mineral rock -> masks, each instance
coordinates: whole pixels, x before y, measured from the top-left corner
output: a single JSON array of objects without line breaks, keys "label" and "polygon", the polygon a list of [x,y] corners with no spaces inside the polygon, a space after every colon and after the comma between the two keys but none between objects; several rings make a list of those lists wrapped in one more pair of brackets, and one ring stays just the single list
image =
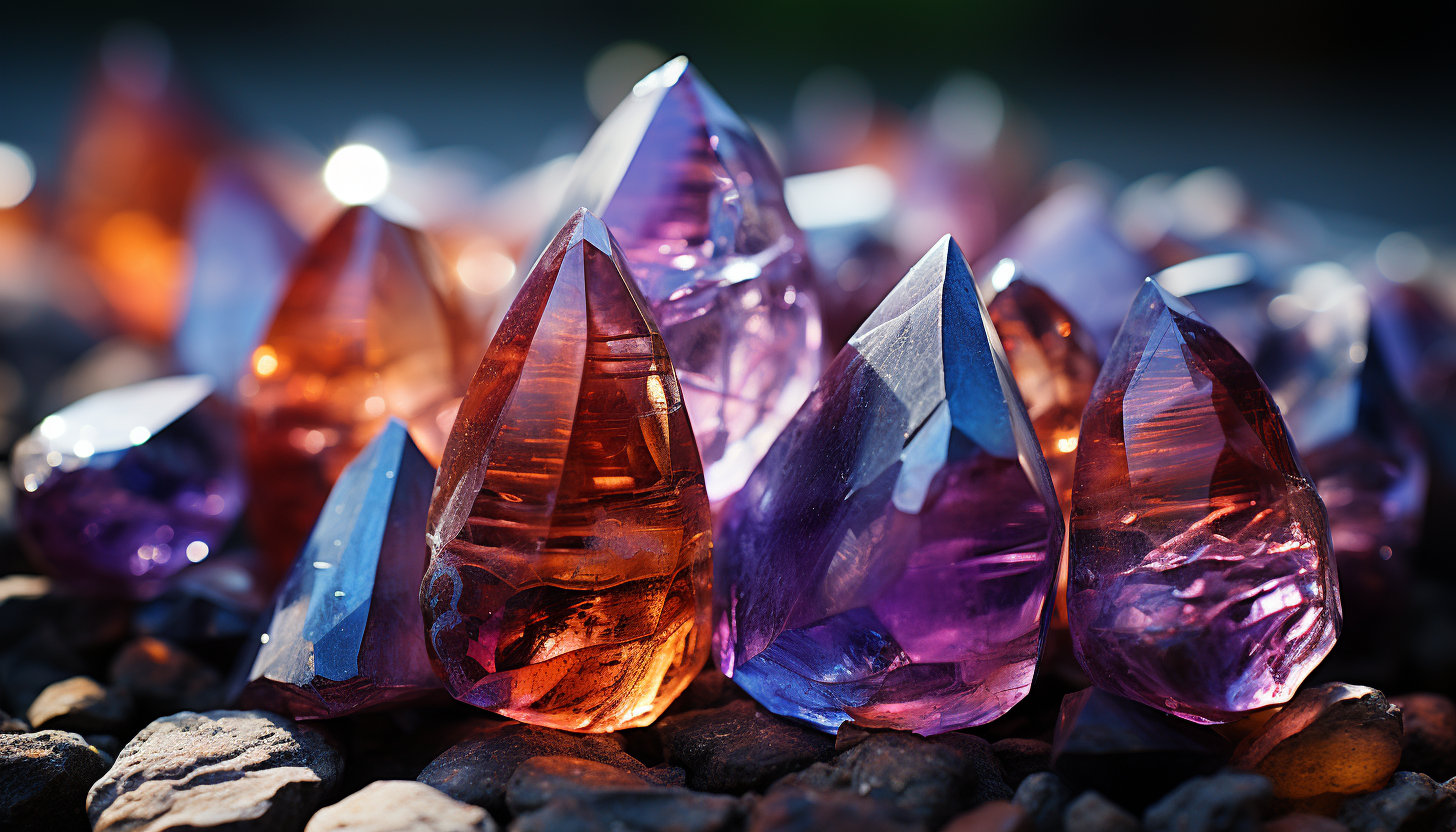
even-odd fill
[{"label": "mineral rock", "polygon": [[79,676],[50,685],[44,689],[27,710],[28,722],[37,729],[59,730],[87,734],[118,733],[126,727],[130,709],[126,696],[108,691],[89,677]]},{"label": "mineral rock", "polygon": [[1390,698],[1390,703],[1400,709],[1403,723],[1402,750],[1400,769],[1426,774],[1439,781],[1444,781],[1456,776],[1456,704],[1448,697],[1434,693],[1413,693]]},{"label": "mineral rock", "polygon": [[303,832],[496,832],[497,826],[484,809],[458,801],[427,785],[413,781],[386,780],[374,782],[337,803],[319,810],[309,821]]},{"label": "mineral rock", "polygon": [[89,829],[85,811],[86,791],[106,772],[106,764],[100,754],[78,735],[62,731],[47,730],[34,733],[0,733],[0,828],[19,830],[42,829],[60,832],[83,831]]},{"label": "mineral rock", "polygon": [[139,715],[144,718],[171,714],[181,710],[204,710],[221,705],[225,695],[222,681],[214,670],[195,656],[167,641],[150,637],[141,637],[127,644],[114,659],[110,668],[110,677],[113,688],[131,698]]},{"label": "mineral rock", "polygon": [[1275,801],[1273,786],[1267,778],[1251,773],[1227,771],[1214,775],[1190,779],[1148,809],[1143,820],[1148,832],[1259,832],[1263,820],[1270,816]]},{"label": "mineral rock", "polygon": [[819,832],[823,830],[853,829],[857,832],[916,832],[924,827],[900,813],[894,806],[842,791],[827,791],[791,786],[775,788],[753,807],[746,832]]},{"label": "mineral rock", "polygon": [[1138,832],[1141,828],[1137,818],[1096,791],[1088,789],[1068,804],[1064,812],[1063,820],[1064,828],[1078,832]]},{"label": "mineral rock", "polygon": [[666,760],[688,771],[687,786],[696,790],[734,794],[762,790],[781,777],[816,762],[829,759],[834,753],[833,739],[811,729],[768,713],[751,701],[740,700],[715,709],[689,712],[664,718],[651,728],[661,740]]},{"label": "mineral rock", "polygon": [[1033,773],[1024,779],[1016,791],[1013,802],[1027,811],[1036,832],[1060,832],[1063,828],[1063,816],[1066,805],[1070,802],[1073,792],[1062,778],[1051,772]]},{"label": "mineral rock", "polygon": [[1441,784],[1422,774],[1411,772],[1397,772],[1387,787],[1377,792],[1346,800],[1338,817],[1353,832],[1421,832],[1451,829],[1456,809],[1456,788],[1451,783]]}]

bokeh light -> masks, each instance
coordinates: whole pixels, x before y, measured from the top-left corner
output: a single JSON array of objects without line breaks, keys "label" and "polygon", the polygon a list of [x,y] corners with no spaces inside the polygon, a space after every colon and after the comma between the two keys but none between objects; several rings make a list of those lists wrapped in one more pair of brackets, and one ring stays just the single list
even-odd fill
[{"label": "bokeh light", "polygon": [[389,186],[390,176],[389,162],[379,150],[366,144],[349,144],[339,148],[328,158],[323,171],[325,185],[331,194],[341,202],[351,205],[371,204],[383,197]]},{"label": "bokeh light", "polygon": [[35,183],[35,167],[29,155],[20,148],[11,144],[0,142],[0,209],[12,208],[24,201],[31,192]]}]

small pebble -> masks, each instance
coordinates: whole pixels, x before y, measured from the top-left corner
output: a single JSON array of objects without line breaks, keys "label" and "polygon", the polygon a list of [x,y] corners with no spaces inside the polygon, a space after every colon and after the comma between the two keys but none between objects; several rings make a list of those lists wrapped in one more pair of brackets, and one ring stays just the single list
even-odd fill
[{"label": "small pebble", "polygon": [[1456,812],[1456,783],[1442,784],[1423,774],[1412,772],[1396,772],[1387,787],[1379,791],[1345,800],[1338,818],[1353,832],[1433,832],[1452,829],[1453,816]]},{"label": "small pebble", "polygon": [[43,830],[59,832],[83,832],[90,829],[86,813],[87,790],[106,772],[106,761],[81,736],[67,732],[48,730],[34,733],[0,733],[0,830]]},{"label": "small pebble", "polygon": [[1390,699],[1391,703],[1401,709],[1404,728],[1400,769],[1423,773],[1441,782],[1456,776],[1456,704],[1448,697],[1433,693],[1412,693]]},{"label": "small pebble", "polygon": [[794,786],[776,787],[756,804],[750,815],[746,832],[923,832],[924,827],[900,814],[895,808],[880,802],[841,791],[824,791]]},{"label": "small pebble", "polygon": [[130,717],[129,702],[124,694],[109,692],[93,679],[82,675],[48,685],[34,700],[27,711],[27,720],[38,729],[42,728],[69,731],[82,734],[116,734],[125,730]]},{"label": "small pebble", "polygon": [[717,708],[688,712],[661,718],[652,728],[660,738],[666,762],[687,770],[687,787],[700,791],[734,794],[763,790],[783,776],[834,755],[834,738],[817,730],[774,716],[750,700],[738,700]]},{"label": "small pebble", "polygon": [[1144,817],[1144,825],[1149,832],[1258,832],[1264,819],[1272,814],[1275,802],[1273,785],[1265,776],[1239,771],[1225,771],[1214,775],[1191,778],[1149,808]]},{"label": "small pebble", "polygon": [[1138,832],[1140,827],[1136,817],[1094,790],[1084,792],[1068,804],[1064,812],[1064,828],[1073,832]]},{"label": "small pebble", "polygon": [[1071,788],[1057,774],[1050,772],[1029,774],[1016,790],[1013,802],[1027,811],[1035,832],[1060,832],[1063,827],[1063,813],[1072,796]]},{"label": "small pebble", "polygon": [[386,780],[374,782],[337,803],[319,810],[306,825],[305,832],[496,832],[497,828],[493,820],[483,808],[460,802],[431,787],[415,781]]},{"label": "small pebble", "polygon": [[1030,816],[1025,809],[1009,801],[999,800],[988,802],[951,820],[941,832],[1034,832]]}]

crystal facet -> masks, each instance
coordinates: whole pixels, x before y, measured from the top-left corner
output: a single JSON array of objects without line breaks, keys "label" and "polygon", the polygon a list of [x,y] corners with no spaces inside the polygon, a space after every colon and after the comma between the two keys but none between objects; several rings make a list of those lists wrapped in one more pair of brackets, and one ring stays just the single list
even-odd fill
[{"label": "crystal facet", "polygon": [[273,316],[292,264],[305,244],[240,165],[218,165],[205,178],[191,207],[188,223],[191,288],[186,310],[175,340],[179,360],[189,371],[209,373],[219,381],[222,395],[234,397],[236,385]]},{"label": "crystal facet", "polygon": [[1293,446],[1276,404],[1248,362],[1186,303],[1148,279],[1134,303],[1097,380],[1081,426],[1072,507],[1068,608],[1074,649],[1083,668],[1099,687],[1194,721],[1223,723],[1257,708],[1283,703],[1332,647],[1340,629],[1341,611],[1325,509]]},{"label": "crystal facet", "polygon": [[477,371],[447,444],[429,514],[430,562],[420,591],[431,657],[449,692],[458,699],[523,721],[571,730],[598,732],[648,724],[687,686],[708,655],[711,524],[701,465],[671,361],[653,319],[604,223],[583,209],[568,221],[528,276]]},{"label": "crystal facet", "polygon": [[300,718],[330,718],[415,698],[440,687],[426,653],[417,591],[427,558],[424,532],[435,471],[416,447],[402,421],[391,418],[377,437],[344,470],[325,504],[317,525],[278,594],[242,696],[244,707],[259,707]]},{"label": "crystal facet", "polygon": [[721,516],[715,558],[715,643],[721,669],[772,711],[835,731],[843,721],[933,734],[990,721],[1008,710],[1028,689],[1041,649],[1064,531],[1052,484],[997,338],[958,246],[947,236],[916,264],[837,356],[813,393]]},{"label": "crystal facet", "polygon": [[580,155],[556,224],[583,205],[600,216],[620,242],[643,295],[651,305],[676,366],[705,467],[708,492],[715,504],[737,490],[809,391],[820,370],[820,321],[804,239],[784,205],[782,178],[758,137],[680,57],[648,75],[604,122]]},{"label": "crystal facet", "polygon": [[211,397],[215,383],[207,376],[179,376],[150,381],[93,394],[49,416],[14,448],[11,471],[18,490],[17,509],[20,530],[40,565],[62,582],[86,593],[149,598],[162,590],[165,578],[217,549],[242,509],[244,498],[240,465],[226,425],[227,412]]},{"label": "crystal facet", "polygon": [[421,233],[389,222],[366,206],[348,210],[301,258],[263,343],[253,353],[251,375],[239,382],[246,414],[249,467],[255,487],[250,513],[254,531],[279,573],[293,561],[340,472],[393,415],[404,420],[427,458],[438,459],[460,391],[459,322],[436,288],[437,263]]}]

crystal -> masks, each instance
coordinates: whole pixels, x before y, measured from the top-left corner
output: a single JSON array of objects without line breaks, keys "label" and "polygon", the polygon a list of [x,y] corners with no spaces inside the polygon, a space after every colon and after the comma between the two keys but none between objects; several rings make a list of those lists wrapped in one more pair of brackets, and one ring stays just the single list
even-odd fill
[{"label": "crystal", "polygon": [[1151,269],[1146,260],[1127,246],[1112,226],[1106,197],[1090,185],[1074,184],[1056,190],[1021,219],[993,249],[993,254],[981,262],[988,266],[1003,258],[1016,259],[1059,303],[1076,309],[1079,317],[1104,351],[1110,344],[1128,304]]},{"label": "crystal", "polygon": [[330,718],[412,699],[440,688],[426,653],[417,591],[427,558],[424,532],[435,471],[413,443],[403,422],[391,417],[381,432],[342,472],[307,542],[276,597],[242,696],[243,707],[258,707],[299,718]]},{"label": "crystal", "polygon": [[1048,619],[1064,529],[1053,486],[996,336],[959,247],[947,235],[915,265],[834,360],[812,394],[720,518],[715,554],[715,643],[721,670],[772,711],[835,732],[842,722],[934,734],[990,721],[1021,699],[1031,682]]},{"label": "crystal", "polygon": [[[1100,366],[1096,345],[1082,325],[1041,287],[1024,278],[1021,265],[1010,259],[999,262],[991,277],[992,287],[998,291],[986,308],[1006,353],[1007,361],[1034,428],[1056,492],[1065,523],[1069,518],[1073,475],[1081,418]],[[1060,561],[1056,603],[1058,626],[1066,624],[1067,560],[1064,556]]]},{"label": "crystal", "polygon": [[241,511],[244,499],[241,471],[224,410],[212,395],[215,384],[208,376],[176,376],[95,393],[47,417],[14,447],[11,466],[16,485],[18,526],[36,561],[59,581],[87,594],[151,597],[162,591],[166,578],[217,549]]},{"label": "crystal", "polygon": [[600,732],[649,724],[689,684],[707,656],[710,595],[711,523],[701,465],[672,361],[621,252],[601,220],[583,209],[570,219],[538,260],[497,332],[472,382],[447,444],[430,509],[428,534],[431,556],[420,592],[431,658],[451,695],[463,701],[530,723],[577,731]]},{"label": "crystal", "polygon": [[598,214],[621,243],[642,294],[650,303],[675,364],[704,464],[709,496],[716,504],[737,490],[808,393],[820,371],[820,321],[805,241],[785,208],[781,175],[758,138],[681,56],[648,75],[603,123],[580,155],[554,228],[581,205]]},{"label": "crystal", "polygon": [[235,388],[276,309],[291,265],[304,246],[304,241],[267,198],[240,164],[220,164],[208,172],[190,209],[186,230],[189,248],[190,293],[176,339],[176,350],[180,363],[191,372],[208,373],[220,381],[222,395],[235,396]]},{"label": "crystal", "polygon": [[204,165],[219,143],[218,130],[167,70],[167,57],[148,54],[149,44],[110,44],[80,115],[64,166],[57,212],[59,233],[80,256],[116,326],[129,335],[151,341],[166,341],[178,324],[185,292],[186,244],[182,236],[187,207]]},{"label": "crystal", "polygon": [[1295,450],[1275,402],[1248,362],[1186,303],[1148,279],[1136,299],[1097,380],[1082,422],[1073,492],[1070,553],[1069,614],[1075,656],[1094,683],[1104,689],[1197,722],[1230,722],[1251,710],[1285,702],[1332,647],[1340,629],[1341,611],[1325,509]]},{"label": "crystal", "polygon": [[290,563],[309,534],[331,487],[342,470],[393,415],[405,421],[426,458],[438,459],[462,388],[460,322],[436,289],[438,266],[425,238],[419,232],[387,221],[362,205],[347,211],[299,260],[263,343],[253,352],[251,373],[240,381],[254,498],[250,508],[253,531],[272,562],[275,581]]}]

